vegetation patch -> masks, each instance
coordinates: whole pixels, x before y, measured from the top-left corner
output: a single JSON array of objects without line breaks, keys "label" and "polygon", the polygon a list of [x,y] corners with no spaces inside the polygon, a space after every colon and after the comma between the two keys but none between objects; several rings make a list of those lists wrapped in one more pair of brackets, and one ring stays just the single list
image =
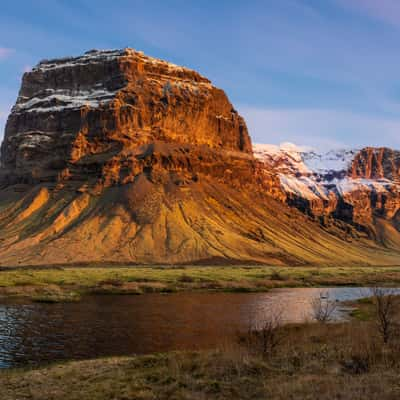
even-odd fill
[{"label": "vegetation patch", "polygon": [[36,295],[31,298],[33,302],[42,303],[47,303],[51,304],[54,303],[58,303],[77,302],[81,300],[81,296],[79,293],[73,292],[68,292],[70,293],[52,294],[48,294]]},{"label": "vegetation patch", "polygon": [[96,267],[61,267],[4,269],[0,270],[0,296],[19,296],[31,298],[54,296],[65,297],[68,301],[68,293],[76,292],[82,295],[90,293],[113,294],[138,294],[159,292],[164,293],[170,293],[195,290],[206,291],[256,292],[267,291],[273,288],[297,287],[351,286],[367,286],[379,284],[389,286],[400,286],[400,267],[319,267],[315,266],[301,267],[277,267],[256,265],[258,266],[182,266],[174,267],[168,266]]}]

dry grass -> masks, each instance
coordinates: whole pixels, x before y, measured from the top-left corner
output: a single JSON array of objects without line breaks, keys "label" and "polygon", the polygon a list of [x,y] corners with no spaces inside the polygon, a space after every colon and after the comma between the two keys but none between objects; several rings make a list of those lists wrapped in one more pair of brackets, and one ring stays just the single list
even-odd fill
[{"label": "dry grass", "polygon": [[288,267],[254,266],[183,266],[172,268],[158,267],[101,267],[28,269],[0,270],[0,295],[8,296],[15,295],[33,297],[55,295],[72,292],[87,293],[138,294],[152,292],[169,292],[199,290],[211,290],[245,292],[266,291],[272,288],[286,287],[357,286],[366,286],[381,283],[387,285],[400,285],[400,267]]},{"label": "dry grass", "polygon": [[389,346],[383,345],[372,322],[355,321],[345,324],[311,324],[283,327],[281,344],[273,352],[263,356],[248,348],[236,345],[213,351],[173,353],[124,358],[115,358],[65,363],[35,370],[24,370],[4,371],[0,373],[1,396],[3,400],[19,399],[46,400],[160,399],[267,399],[370,400],[374,399],[387,400],[400,398],[400,341],[398,337]]}]

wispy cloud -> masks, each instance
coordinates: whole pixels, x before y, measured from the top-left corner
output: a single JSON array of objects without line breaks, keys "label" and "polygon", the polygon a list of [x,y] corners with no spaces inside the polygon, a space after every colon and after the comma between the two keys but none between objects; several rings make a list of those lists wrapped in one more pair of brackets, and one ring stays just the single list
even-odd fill
[{"label": "wispy cloud", "polygon": [[7,117],[8,113],[6,111],[2,110],[0,110],[0,121],[3,120],[5,120]]},{"label": "wispy cloud", "polygon": [[[0,143],[2,142],[3,138],[4,131],[7,120],[8,117],[11,109],[11,104],[6,102],[3,102],[1,98],[0,101]],[[2,89],[0,86],[0,93],[2,93]]]},{"label": "wispy cloud", "polygon": [[5,59],[12,55],[15,51],[14,49],[4,47],[0,47],[0,60]]},{"label": "wispy cloud", "polygon": [[290,142],[300,145],[305,145],[321,149],[345,147],[376,146],[394,146],[400,149],[400,139],[398,135],[400,128],[400,119],[381,118],[339,110],[303,109],[268,109],[245,107],[240,107],[239,110],[246,120],[253,142],[278,144],[282,142]]},{"label": "wispy cloud", "polygon": [[3,138],[3,134],[5,126],[7,113],[1,110],[0,111],[0,142],[1,142]]},{"label": "wispy cloud", "polygon": [[371,18],[379,20],[386,23],[400,27],[400,2],[397,0],[337,0],[342,6],[367,15]]}]

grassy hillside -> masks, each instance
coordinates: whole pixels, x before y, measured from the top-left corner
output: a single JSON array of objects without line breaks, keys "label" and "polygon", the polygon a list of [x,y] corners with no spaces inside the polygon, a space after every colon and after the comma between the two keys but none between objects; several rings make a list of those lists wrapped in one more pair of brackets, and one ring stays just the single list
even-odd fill
[{"label": "grassy hillside", "polygon": [[98,193],[78,193],[70,188],[66,189],[52,190],[43,186],[32,189],[25,187],[10,187],[2,192],[0,203],[0,266],[66,264],[80,262],[105,262],[160,264],[177,264],[199,262],[217,262],[221,264],[254,262],[271,265],[303,265],[310,264],[349,265],[397,265],[399,260],[400,249],[394,248],[389,249],[370,240],[353,230],[331,225],[324,227],[315,221],[282,203],[252,190],[236,189],[204,177],[201,183],[193,183],[182,187],[170,184],[156,185],[142,177],[128,189],[124,186],[105,189]]}]

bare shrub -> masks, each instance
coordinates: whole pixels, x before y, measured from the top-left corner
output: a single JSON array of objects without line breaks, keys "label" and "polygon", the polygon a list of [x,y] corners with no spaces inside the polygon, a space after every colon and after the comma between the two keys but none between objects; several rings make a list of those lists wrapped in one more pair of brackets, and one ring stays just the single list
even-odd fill
[{"label": "bare shrub", "polygon": [[283,312],[281,307],[275,307],[269,311],[264,319],[255,324],[253,323],[250,324],[247,333],[239,336],[239,342],[245,345],[252,353],[261,354],[264,358],[273,353],[284,337],[282,328],[283,322]]},{"label": "bare shrub", "polygon": [[373,301],[375,308],[375,314],[378,331],[384,343],[387,344],[393,335],[394,330],[395,326],[395,294],[393,289],[388,289],[376,287],[372,287],[371,290]]},{"label": "bare shrub", "polygon": [[325,294],[321,292],[318,297],[311,300],[311,307],[312,317],[317,321],[323,323],[327,323],[331,321],[333,317],[333,315],[337,308],[337,304],[335,300],[330,300],[329,293],[325,293]]},{"label": "bare shrub", "polygon": [[350,360],[343,360],[341,363],[343,371],[346,372],[353,374],[361,374],[369,372],[370,368],[369,358],[358,355],[355,355],[357,356],[353,356]]}]

